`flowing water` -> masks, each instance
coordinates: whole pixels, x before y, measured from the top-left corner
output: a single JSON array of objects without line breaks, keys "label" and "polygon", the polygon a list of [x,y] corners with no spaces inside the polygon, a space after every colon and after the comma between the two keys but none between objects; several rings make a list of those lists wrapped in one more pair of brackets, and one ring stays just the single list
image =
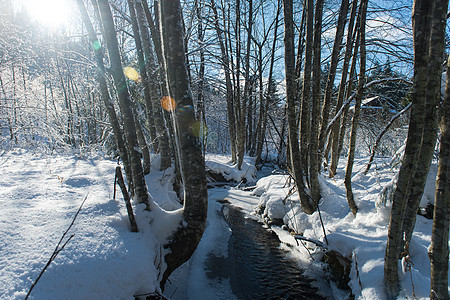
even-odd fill
[{"label": "flowing water", "polygon": [[286,252],[280,249],[280,241],[274,232],[266,229],[259,223],[253,219],[245,218],[245,215],[236,208],[228,204],[224,204],[220,215],[226,222],[232,231],[228,245],[228,258],[218,257],[210,254],[206,262],[206,270],[208,278],[229,278],[233,293],[240,299],[325,299],[318,294],[318,290],[310,285],[311,280],[302,275],[303,271],[298,266],[296,262],[286,258]]}]

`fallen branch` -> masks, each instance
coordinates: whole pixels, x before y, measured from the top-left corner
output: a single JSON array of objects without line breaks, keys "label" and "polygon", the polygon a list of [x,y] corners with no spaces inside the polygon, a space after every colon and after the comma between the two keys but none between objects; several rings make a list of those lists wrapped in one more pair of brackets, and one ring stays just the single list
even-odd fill
[{"label": "fallen branch", "polygon": [[27,300],[31,292],[42,276],[51,263],[56,257],[64,248],[74,236],[76,234],[72,234],[62,245],[62,243],[68,232],[71,228],[72,227],[86,200],[87,200],[88,194],[87,194],[84,199],[75,215],[74,216],[71,223],[67,229],[63,234],[49,259],[44,267],[30,288],[25,298],[25,300]]},{"label": "fallen branch", "polygon": [[[329,250],[328,249],[327,245],[317,240],[311,238],[307,238],[301,235],[297,235],[299,234],[293,236],[296,241],[299,240],[310,242],[315,244],[325,250]],[[297,244],[298,246],[298,241]]]},{"label": "fallen branch", "polygon": [[121,188],[124,199],[126,205],[128,216],[130,221],[131,229],[132,232],[138,232],[138,229],[136,221],[134,216],[133,211],[131,204],[130,197],[127,191],[124,181],[120,166],[116,166],[116,174],[117,182]]}]

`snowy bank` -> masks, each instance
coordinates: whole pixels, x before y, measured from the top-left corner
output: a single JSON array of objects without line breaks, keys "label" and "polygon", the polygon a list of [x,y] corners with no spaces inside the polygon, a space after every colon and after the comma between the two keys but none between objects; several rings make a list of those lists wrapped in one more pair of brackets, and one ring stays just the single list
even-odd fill
[{"label": "snowy bank", "polygon": [[215,175],[218,175],[227,181],[240,182],[242,181],[247,182],[251,182],[255,181],[256,175],[256,168],[254,165],[254,158],[246,157],[244,159],[240,170],[238,169],[236,164],[232,164],[229,156],[223,155],[211,154],[207,154],[205,158],[206,169],[208,173],[211,173]]},{"label": "snowy bank", "polygon": [[[329,179],[325,173],[320,174],[320,189],[322,197],[320,205],[320,209],[328,242],[328,249],[337,251],[351,260],[350,279],[349,286],[357,299],[386,299],[384,288],[384,256],[387,239],[391,203],[381,204],[378,200],[379,193],[387,186],[392,185],[392,179],[397,171],[391,169],[388,161],[381,159],[376,160],[375,164],[366,176],[363,172],[368,159],[357,159],[354,166],[353,185],[353,190],[358,208],[358,213],[355,218],[348,207],[344,183],[344,165],[340,165],[340,170],[334,179]],[[309,215],[304,214],[300,209],[297,192],[291,195],[287,175],[273,175],[259,180],[253,193],[261,198],[255,210],[269,222],[275,219],[282,219],[284,223],[288,225],[291,231],[302,235],[307,238],[324,242],[325,238],[320,220],[319,212]],[[411,269],[400,266],[401,289],[399,299],[412,298],[413,294],[419,299],[425,299],[429,297],[430,279],[430,263],[427,255],[431,239],[432,221],[418,215],[415,230],[410,247]],[[305,242],[296,247],[294,239],[282,231],[272,227],[281,235],[283,241],[294,246],[306,256],[319,263],[322,258],[321,251],[314,243]],[[422,208],[434,200],[434,189],[437,167],[432,165],[421,204]]]},{"label": "snowy bank", "polygon": [[23,299],[53,252],[60,238],[71,222],[83,199],[88,197],[68,235],[75,235],[50,265],[37,284],[30,295],[30,299],[129,299],[132,295],[152,292],[159,289],[159,278],[160,272],[157,268],[162,257],[160,245],[177,225],[180,219],[180,210],[170,184],[172,174],[170,169],[163,174],[153,168],[152,172],[155,176],[147,175],[147,182],[151,184],[150,193],[155,200],[160,201],[161,206],[173,212],[167,212],[155,204],[151,212],[144,211],[143,205],[135,205],[135,211],[139,232],[135,233],[130,232],[130,225],[120,189],[116,193],[116,200],[113,200],[113,190],[116,161],[99,157],[89,158],[82,158],[72,155],[39,155],[17,150],[13,152],[3,153],[0,157],[0,212],[0,294],[2,299]]}]

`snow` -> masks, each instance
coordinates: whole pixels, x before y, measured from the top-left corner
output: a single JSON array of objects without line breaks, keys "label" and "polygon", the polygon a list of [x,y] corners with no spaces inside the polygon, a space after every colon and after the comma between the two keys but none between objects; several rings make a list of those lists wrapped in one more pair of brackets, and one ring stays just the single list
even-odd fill
[{"label": "snow", "polygon": [[[332,179],[327,178],[325,172],[321,174],[320,179],[321,198],[320,208],[327,237],[329,249],[337,251],[347,257],[352,257],[352,263],[349,284],[357,299],[385,299],[383,276],[384,270],[384,254],[386,245],[391,203],[382,206],[377,197],[384,187],[392,185],[397,169],[392,169],[389,160],[378,158],[367,176],[363,174],[367,158],[355,160],[354,173],[352,180],[354,193],[359,211],[355,218],[350,211],[347,203],[344,182],[344,165],[345,159],[341,160],[340,171],[336,177]],[[285,212],[284,221],[290,228],[308,238],[314,240],[325,241],[318,211],[309,216],[303,213],[298,205],[298,194],[294,194],[289,198],[289,188],[285,186],[288,179],[286,175],[276,175],[264,178],[258,181],[254,194],[260,196],[259,207],[256,211],[262,212],[263,217],[269,217],[272,210],[276,211],[278,217],[283,207]],[[401,284],[400,299],[412,298],[414,284],[414,294],[417,299],[425,299],[429,297],[430,275],[430,264],[427,254],[431,239],[432,221],[418,215],[412,242],[410,246],[410,273],[407,267],[402,273],[402,266],[399,261]],[[437,167],[432,165],[421,204],[422,207],[433,201]],[[285,238],[282,242],[294,243]]]},{"label": "snow", "polygon": [[254,159],[248,157],[244,158],[241,168],[239,171],[235,164],[231,164],[229,156],[221,155],[217,155],[207,154],[205,158],[206,170],[212,170],[218,174],[222,174],[227,181],[240,182],[244,177],[246,182],[251,182],[255,180],[256,176],[256,169],[254,165]]},{"label": "snow", "polygon": [[[163,228],[169,224],[177,223],[163,215],[162,211],[154,207],[151,213],[145,212],[142,204],[134,207],[140,233],[131,233],[128,217],[119,189],[116,194],[116,200],[112,200],[114,178],[116,162],[99,157],[83,158],[72,155],[39,155],[26,151],[16,151],[3,154],[0,158],[0,203],[1,207],[0,220],[0,263],[0,293],[2,299],[23,299],[51,255],[60,238],[71,222],[83,199],[87,196],[87,200],[73,226],[68,233],[75,235],[59,254],[41,278],[31,294],[32,299],[128,299],[132,294],[151,292],[159,287],[158,278],[159,270],[154,266],[160,254],[158,238],[164,239],[172,228]],[[176,219],[181,219],[178,213],[172,213]],[[154,219],[151,226],[149,219]]]},{"label": "snow", "polygon": [[[158,289],[161,270],[157,267],[164,255],[161,246],[181,222],[181,206],[172,187],[174,169],[159,171],[159,158],[152,156],[152,169],[146,180],[152,198],[151,211],[146,211],[144,205],[132,203],[140,232],[132,234],[120,189],[116,193],[116,200],[113,200],[114,173],[117,162],[100,156],[86,156],[62,154],[38,154],[21,149],[0,154],[0,229],[0,294],[2,299],[23,299],[49,258],[60,238],[71,222],[83,199],[87,196],[87,200],[68,235],[76,234],[50,265],[32,292],[31,299],[129,299],[135,294],[151,292]],[[241,208],[248,217],[267,222],[280,218],[292,230],[308,239],[324,242],[324,235],[318,211],[311,215],[303,214],[299,206],[297,193],[292,193],[288,176],[267,169],[257,174],[251,158],[246,158],[241,171],[229,161],[229,157],[221,155],[207,155],[206,164],[208,168],[235,182],[241,182],[243,177],[249,182],[257,181],[253,192],[236,187],[210,189],[207,225],[202,240],[192,258],[172,274],[164,295],[179,299],[235,299],[228,278],[209,278],[204,271],[208,256],[227,257],[227,244],[231,234],[228,226],[218,213],[222,205],[217,201],[226,201]],[[363,172],[368,159],[360,157],[354,161],[353,190],[359,211],[355,218],[350,211],[346,200],[343,174],[345,159],[341,159],[337,175],[331,180],[323,172],[320,176],[320,190],[323,198],[320,203],[320,210],[328,242],[328,249],[337,251],[352,261],[349,285],[356,299],[385,299],[383,276],[384,255],[391,203],[384,204],[378,200],[380,192],[389,185],[398,170],[388,159],[377,158],[366,176]],[[410,258],[399,263],[399,274],[401,281],[400,299],[413,298],[413,293],[417,299],[428,299],[430,282],[430,264],[427,254],[430,243],[432,221],[418,215],[415,231],[410,247]],[[306,275],[316,279],[315,284],[331,298],[344,299],[349,295],[324,278],[323,250],[310,242],[296,242],[292,234],[278,226],[270,226],[282,242],[281,247],[290,251],[289,258],[295,260],[305,271]],[[434,184],[437,168],[432,165],[421,206],[434,200]]]}]

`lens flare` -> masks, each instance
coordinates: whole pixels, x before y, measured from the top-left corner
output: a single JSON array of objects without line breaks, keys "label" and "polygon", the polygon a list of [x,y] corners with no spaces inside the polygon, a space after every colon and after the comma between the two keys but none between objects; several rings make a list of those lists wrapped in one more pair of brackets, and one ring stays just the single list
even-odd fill
[{"label": "lens flare", "polygon": [[101,45],[99,41],[97,40],[93,42],[92,45],[92,46],[94,50],[99,50],[101,47]]},{"label": "lens flare", "polygon": [[192,133],[197,137],[203,137],[207,136],[207,128],[206,124],[200,121],[196,121],[191,125]]},{"label": "lens flare", "polygon": [[174,111],[176,107],[176,103],[174,99],[172,97],[168,96],[163,96],[160,101],[162,107],[167,111],[172,112]]},{"label": "lens flare", "polygon": [[124,73],[126,77],[127,77],[131,80],[135,81],[136,82],[140,81],[140,76],[139,74],[134,68],[130,67],[125,67],[124,69]]}]

